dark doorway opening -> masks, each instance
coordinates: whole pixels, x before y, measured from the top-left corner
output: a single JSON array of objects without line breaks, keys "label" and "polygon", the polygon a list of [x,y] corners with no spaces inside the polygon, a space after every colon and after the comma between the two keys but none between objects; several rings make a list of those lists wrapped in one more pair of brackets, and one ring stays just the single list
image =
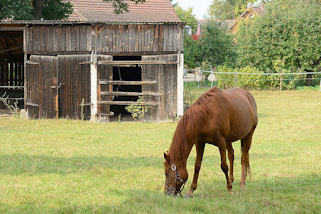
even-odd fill
[{"label": "dark doorway opening", "polygon": [[[23,31],[1,31],[0,36],[0,97],[6,97],[6,102],[9,102],[10,105],[16,106],[16,105],[20,108],[22,108],[24,104],[24,64],[23,41]],[[0,102],[0,109],[7,109],[3,102]]]},{"label": "dark doorway opening", "polygon": [[[136,65],[132,65],[130,61],[140,61],[142,56],[114,56],[114,61],[128,61],[128,65],[126,67],[116,66],[113,67],[113,81],[121,81],[122,84],[113,85],[113,92],[135,92],[142,93],[142,85],[132,85],[130,84],[126,85],[126,81],[131,82],[136,81],[142,81],[142,70],[140,66]],[[111,105],[110,110],[115,114],[110,118],[115,120],[120,118],[123,120],[131,120],[131,114],[125,109],[127,105]],[[139,96],[133,95],[114,95],[112,101],[119,101],[136,102],[139,98]]]}]

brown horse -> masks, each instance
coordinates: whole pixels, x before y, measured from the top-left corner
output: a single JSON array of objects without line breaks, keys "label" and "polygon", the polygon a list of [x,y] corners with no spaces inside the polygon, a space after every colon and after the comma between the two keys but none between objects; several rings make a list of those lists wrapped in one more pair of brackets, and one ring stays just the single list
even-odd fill
[{"label": "brown horse", "polygon": [[[165,186],[165,194],[172,195],[180,194],[188,178],[188,173],[186,169],[187,159],[194,144],[195,145],[197,154],[196,158],[194,176],[190,191],[185,195],[192,198],[194,190],[197,188],[197,183],[205,146],[206,142],[219,148],[221,159],[221,168],[226,177],[228,191],[232,193],[232,184],[234,180],[233,173],[234,150],[231,143],[241,139],[242,157],[241,156],[242,174],[240,184],[242,189],[244,189],[247,173],[249,169],[249,151],[251,144],[253,134],[258,122],[256,103],[253,97],[248,91],[241,89],[231,89],[222,91],[216,87],[214,87],[199,97],[197,101],[189,108],[180,120],[175,131],[170,148],[167,154],[164,153],[165,163],[165,173],[166,177]],[[230,163],[230,167],[228,167],[226,159],[226,149],[228,152],[228,156]]]}]

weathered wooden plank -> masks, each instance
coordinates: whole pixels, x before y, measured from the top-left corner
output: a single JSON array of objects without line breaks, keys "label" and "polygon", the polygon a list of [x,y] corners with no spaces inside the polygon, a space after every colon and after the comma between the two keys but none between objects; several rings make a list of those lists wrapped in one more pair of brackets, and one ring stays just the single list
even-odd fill
[{"label": "weathered wooden plank", "polygon": [[157,61],[101,61],[97,63],[100,64],[109,64],[117,66],[118,64],[119,66],[126,65],[136,65],[153,64],[176,64],[179,62],[168,62],[164,60],[159,60]]},{"label": "weathered wooden plank", "polygon": [[99,93],[102,95],[106,95],[121,96],[161,96],[161,94],[157,93],[149,92],[151,93],[143,92],[145,93],[135,92],[105,92],[103,91]]},{"label": "weathered wooden plank", "polygon": [[39,105],[34,103],[28,102],[26,102],[26,105],[29,106],[39,106]]},{"label": "weathered wooden plank", "polygon": [[157,81],[113,81],[103,80],[99,80],[99,84],[100,84],[104,85],[102,84],[120,85],[144,85],[153,84],[157,84]]},{"label": "weathered wooden plank", "polygon": [[158,103],[152,102],[141,102],[125,101],[98,101],[98,105],[145,105],[156,106],[157,104]]}]

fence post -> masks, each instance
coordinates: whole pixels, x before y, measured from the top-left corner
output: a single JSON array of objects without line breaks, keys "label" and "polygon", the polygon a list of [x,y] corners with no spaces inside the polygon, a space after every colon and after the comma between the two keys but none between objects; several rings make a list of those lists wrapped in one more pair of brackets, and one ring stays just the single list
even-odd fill
[{"label": "fence post", "polygon": [[212,79],[211,82],[211,88],[213,88],[213,69],[211,67],[211,71],[209,77],[210,75]]},{"label": "fence post", "polygon": [[282,89],[282,73],[280,76],[280,92]]},{"label": "fence post", "polygon": [[198,85],[198,89],[200,86],[199,80],[200,74],[200,68],[198,71],[198,79],[197,77]]},{"label": "fence post", "polygon": [[235,76],[235,86],[233,87],[237,88],[237,77],[238,73],[236,71]]}]

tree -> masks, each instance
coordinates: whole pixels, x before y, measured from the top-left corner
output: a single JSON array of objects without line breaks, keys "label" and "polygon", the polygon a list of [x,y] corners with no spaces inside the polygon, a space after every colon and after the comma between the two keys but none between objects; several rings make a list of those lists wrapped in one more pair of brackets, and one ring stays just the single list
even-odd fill
[{"label": "tree", "polygon": [[237,18],[240,14],[242,14],[247,7],[247,5],[249,2],[253,3],[257,0],[213,0],[213,1],[209,8],[209,15],[210,15],[212,19],[226,20],[227,19],[233,19]]},{"label": "tree", "polygon": [[2,19],[14,17],[15,20],[38,20],[42,18],[48,20],[60,20],[69,16],[72,12],[72,6],[70,2],[66,2],[63,0],[0,0],[0,19]]},{"label": "tree", "polygon": [[198,41],[193,40],[193,39],[190,35],[184,34],[184,64],[189,68],[194,68],[200,65],[201,62],[199,61],[200,57],[200,42]]},{"label": "tree", "polygon": [[[102,1],[112,2],[114,8],[114,12],[117,14],[122,14],[124,12],[129,12],[128,8],[128,4],[123,1],[125,0],[104,0]],[[142,3],[146,1],[144,0],[129,0],[135,2],[135,4]]]},{"label": "tree", "polygon": [[202,61],[207,61],[213,66],[226,65],[233,66],[236,61],[236,52],[232,35],[227,32],[226,26],[222,25],[222,23],[218,23],[214,21],[207,23],[204,28],[203,36],[200,37],[199,42],[200,42],[199,46],[200,48],[199,61],[204,62]]},{"label": "tree", "polygon": [[174,8],[179,18],[184,22],[186,22],[186,25],[190,26],[192,29],[192,33],[195,33],[197,30],[198,25],[197,20],[195,17],[196,16],[192,14],[193,12],[193,8],[190,8],[187,10],[182,9],[178,4],[174,6]]},{"label": "tree", "polygon": [[73,12],[72,8],[72,4],[70,2],[66,2],[62,0],[31,0],[33,8],[32,10],[34,19],[38,20],[42,18],[46,20],[59,20],[63,19],[67,17]]},{"label": "tree", "polygon": [[280,66],[285,69],[290,70],[295,70],[299,68],[308,71],[316,71],[321,65],[321,11],[320,2],[315,0],[301,0],[295,7],[289,6],[287,10],[282,9],[279,5],[271,4],[267,9],[265,15],[260,18],[254,19],[252,23],[245,23],[240,29],[238,33],[237,41],[239,60],[240,66],[251,65],[264,70],[271,70],[278,72],[276,68]]},{"label": "tree", "polygon": [[[199,41],[194,41],[191,36],[186,33],[188,32],[184,32],[184,63],[187,67],[191,68],[195,68],[198,64],[197,62],[199,53],[198,42]],[[193,8],[190,8],[187,10],[182,9],[178,4],[174,4],[174,8],[178,16],[182,21],[186,22],[186,25],[191,26],[192,30],[192,33],[195,33],[197,29],[198,25],[197,20],[193,14]]]},{"label": "tree", "polygon": [[31,14],[31,12],[32,8],[30,4],[30,0],[0,0],[0,20],[7,18],[16,17],[14,18],[20,20],[24,19],[29,20],[33,18],[33,17]]}]

